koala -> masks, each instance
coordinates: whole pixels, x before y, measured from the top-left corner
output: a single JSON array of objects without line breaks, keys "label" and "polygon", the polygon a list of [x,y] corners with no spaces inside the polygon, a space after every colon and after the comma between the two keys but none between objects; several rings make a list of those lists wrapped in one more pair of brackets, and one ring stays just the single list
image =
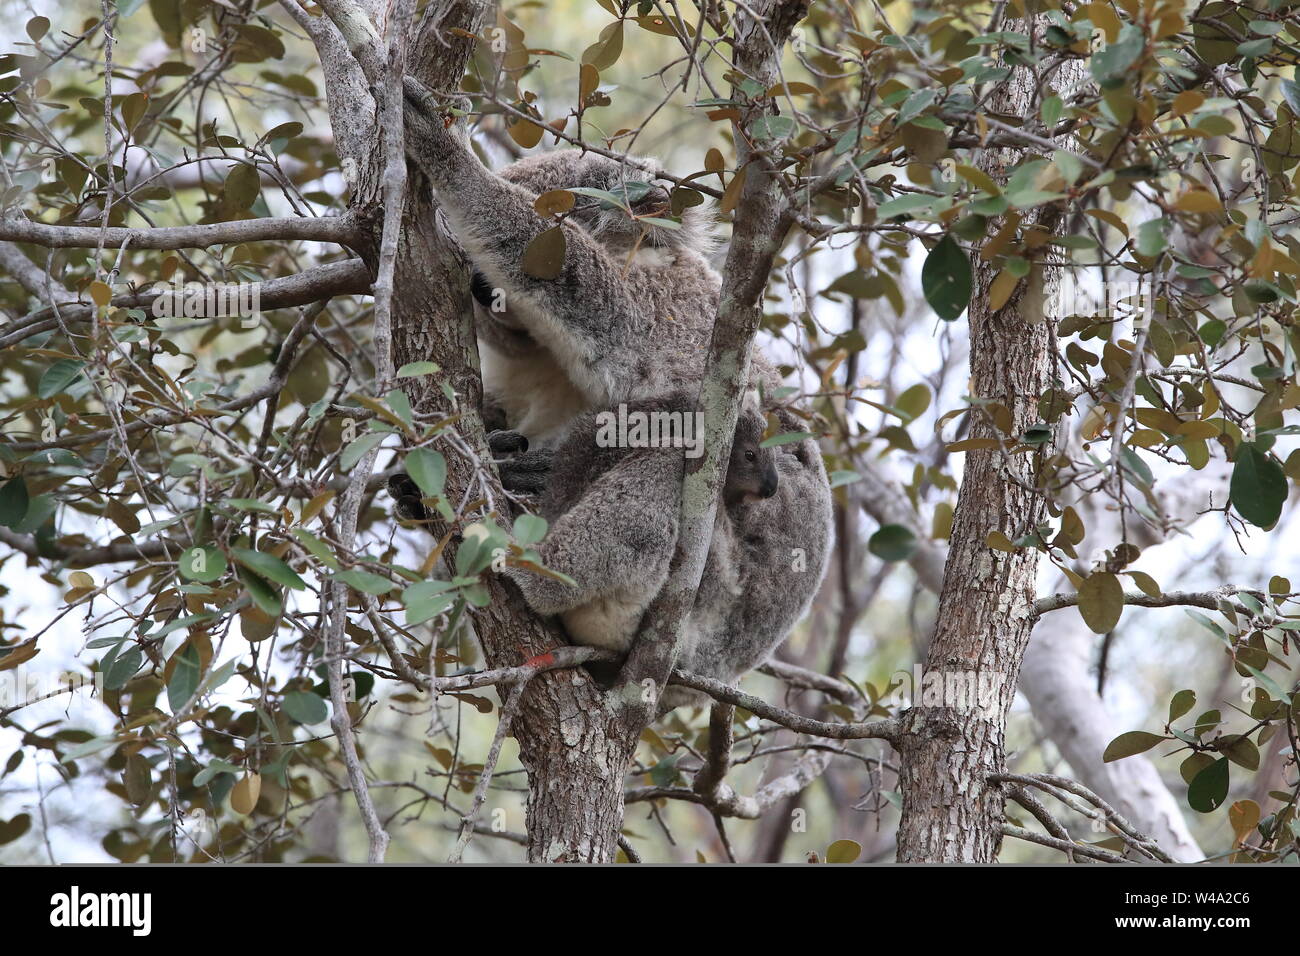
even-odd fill
[{"label": "koala", "polygon": [[[685,445],[690,455],[692,433],[702,442],[702,426],[688,394],[680,391],[663,399],[623,404],[619,420],[660,421],[659,442],[644,448],[610,444],[601,436],[615,412],[587,413],[574,422],[564,443],[555,452],[553,469],[539,508],[551,527],[538,549],[543,566],[571,578],[574,584],[517,567],[508,571],[532,609],[540,614],[558,616],[574,643],[626,652],[637,634],[643,612],[666,582],[677,539]],[[739,415],[701,586],[685,623],[679,665],[729,682],[763,660],[789,628],[766,627],[733,637],[728,632],[741,622],[755,625],[743,608],[756,578],[771,577],[759,568],[771,556],[745,557],[762,549],[771,524],[768,504],[781,487],[780,451],[761,446],[767,423],[753,392]]]},{"label": "koala", "polygon": [[[649,182],[645,170],[591,153],[555,151],[524,158],[493,174],[472,153],[460,123],[448,127],[433,95],[407,78],[408,156],[433,186],[441,208],[479,277],[472,281],[484,389],[508,427],[528,437],[532,450],[555,449],[582,412],[667,394],[698,383],[717,308],[721,280],[705,258],[711,246],[706,215],[699,207],[685,208],[676,229],[643,220],[668,218],[669,192],[665,185]],[[532,239],[555,223],[536,214],[532,203],[542,192],[573,187],[601,189],[625,199],[630,211],[609,207],[596,197],[579,195],[561,226],[567,247],[563,267],[556,279],[530,277],[522,268],[523,255]]]},{"label": "koala", "polygon": [[[659,167],[651,160],[631,158],[624,162],[574,150],[543,152],[491,172],[474,155],[462,122],[450,120],[437,98],[409,76],[404,83],[408,158],[428,182],[473,268],[474,311],[492,447],[507,489],[536,492],[545,486],[567,440],[590,429],[592,413],[624,403],[663,402],[665,396],[694,395],[702,379],[721,291],[721,279],[707,261],[713,243],[708,215],[697,205],[671,217],[671,188],[645,171]],[[804,613],[820,584],[829,555],[831,508],[829,483],[814,439],[807,438],[771,449],[778,481],[770,498],[724,503],[701,590],[743,595],[743,599],[699,598],[697,632],[710,634],[712,643],[696,641],[689,660],[710,673],[735,675],[760,663]],[[599,472],[588,485],[565,478],[565,486],[588,488],[558,520],[577,529],[588,510],[582,502],[621,494],[624,520],[613,528],[622,544],[600,547],[603,571],[584,566],[590,587],[616,589],[633,565],[623,565],[638,542],[662,555],[664,540],[673,540],[680,501],[681,451],[674,456],[586,454],[577,457]],[[559,226],[566,242],[562,268],[553,279],[537,279],[522,268],[529,242],[556,222],[537,214],[533,202],[543,192],[577,187],[602,190],[620,199],[618,206],[580,193]],[[781,380],[764,356],[755,354],[747,387],[763,396],[755,411],[775,415],[783,431],[803,431],[795,414],[775,400]],[[419,490],[402,475],[390,483],[400,514],[420,519]],[[627,621],[606,627],[571,625],[586,633],[626,634]],[[536,608],[559,607],[535,589]]]}]

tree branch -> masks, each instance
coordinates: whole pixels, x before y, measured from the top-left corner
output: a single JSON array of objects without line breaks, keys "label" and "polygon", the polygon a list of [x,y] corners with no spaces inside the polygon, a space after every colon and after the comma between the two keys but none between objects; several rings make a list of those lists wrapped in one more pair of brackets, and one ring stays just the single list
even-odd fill
[{"label": "tree branch", "polygon": [[[638,688],[648,678],[661,692],[676,660],[682,625],[694,603],[712,539],[723,472],[729,456],[741,394],[748,380],[752,348],[762,317],[762,296],[789,223],[786,204],[775,171],[744,128],[767,114],[770,105],[751,107],[735,125],[739,173],[745,177],[735,211],[732,235],[724,268],[718,310],[697,402],[705,424],[705,456],[688,461],[682,487],[679,528],[669,578],[644,615],[642,625],[618,681],[626,689],[624,721],[636,728],[647,726],[655,714],[655,701],[646,701]],[[737,10],[735,20],[735,61],[740,72],[769,86],[778,76],[781,51],[796,23],[807,13],[808,0],[763,0]]]},{"label": "tree branch", "polygon": [[355,220],[349,213],[336,216],[310,217],[259,218],[185,226],[136,228],[46,224],[23,219],[0,219],[0,240],[30,243],[49,248],[98,248],[101,242],[106,246],[161,250],[203,248],[213,245],[275,240],[300,240],[352,245],[357,235]]},{"label": "tree branch", "polygon": [[698,690],[719,701],[742,707],[760,717],[799,732],[831,739],[875,739],[894,740],[900,732],[900,725],[894,717],[858,723],[832,723],[806,717],[784,710],[717,680],[677,669],[671,674],[670,683]]},{"label": "tree branch", "polygon": [[[1192,606],[1210,610],[1218,610],[1222,602],[1232,595],[1244,593],[1263,598],[1265,593],[1257,590],[1225,586],[1211,591],[1199,592],[1173,591],[1154,596],[1141,592],[1124,592],[1124,605],[1157,608],[1177,606]],[[1035,616],[1061,609],[1079,605],[1078,593],[1060,593],[1037,599],[1032,610]],[[1241,613],[1250,614],[1249,610],[1238,604],[1233,604],[1234,609]]]},{"label": "tree branch", "polygon": [[[294,275],[266,280],[258,284],[259,307],[264,311],[298,306],[344,294],[369,294],[371,286],[370,272],[361,259],[350,259],[319,266]],[[57,316],[53,308],[42,309],[10,324],[0,339],[0,348],[11,346],[27,338],[58,327],[60,321],[70,324],[89,322],[98,307],[89,303],[69,303],[59,306]],[[122,294],[113,298],[110,305],[117,308],[150,308],[159,297],[173,295],[173,290],[167,287],[147,291]]]}]

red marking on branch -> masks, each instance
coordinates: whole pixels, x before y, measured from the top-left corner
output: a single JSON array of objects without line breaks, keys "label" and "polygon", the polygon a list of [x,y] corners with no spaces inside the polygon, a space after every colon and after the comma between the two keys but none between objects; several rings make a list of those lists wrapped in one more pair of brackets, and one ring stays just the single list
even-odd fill
[{"label": "red marking on branch", "polygon": [[524,662],[524,666],[532,668],[543,668],[551,666],[555,663],[555,657],[553,652],[548,651],[542,654],[534,656]]}]

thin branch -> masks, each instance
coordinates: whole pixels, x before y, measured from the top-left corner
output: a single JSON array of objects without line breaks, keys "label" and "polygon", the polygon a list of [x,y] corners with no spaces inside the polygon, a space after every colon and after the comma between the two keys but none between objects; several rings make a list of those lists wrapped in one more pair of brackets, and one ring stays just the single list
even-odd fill
[{"label": "thin branch", "polygon": [[473,833],[476,817],[486,797],[487,790],[499,759],[502,744],[519,706],[527,681],[521,680],[513,685],[502,708],[495,734],[476,786],[470,808],[462,818],[456,844],[448,858],[448,863],[459,863]]},{"label": "thin branch", "polygon": [[866,722],[846,723],[832,723],[809,718],[779,708],[717,680],[677,669],[673,671],[669,682],[704,692],[716,700],[742,707],[759,717],[801,733],[832,739],[874,739],[895,740],[901,732],[901,726],[896,718],[885,718]]},{"label": "thin branch", "polygon": [[[1262,591],[1225,586],[1214,590],[1202,592],[1187,592],[1181,591],[1167,592],[1154,596],[1141,592],[1125,592],[1123,604],[1128,605],[1156,608],[1176,606],[1192,606],[1210,610],[1218,610],[1222,602],[1233,595],[1243,593],[1263,597]],[[1032,610],[1035,616],[1064,608],[1078,605],[1080,596],[1076,593],[1060,593],[1037,599]],[[1243,606],[1233,604],[1234,608],[1240,612],[1250,614]]]},{"label": "thin branch", "polygon": [[1045,846],[1069,854],[1077,854],[1107,863],[1130,863],[1124,857],[1107,850],[1079,844],[1048,835],[1041,834],[1005,823],[1001,827],[1001,834]]}]

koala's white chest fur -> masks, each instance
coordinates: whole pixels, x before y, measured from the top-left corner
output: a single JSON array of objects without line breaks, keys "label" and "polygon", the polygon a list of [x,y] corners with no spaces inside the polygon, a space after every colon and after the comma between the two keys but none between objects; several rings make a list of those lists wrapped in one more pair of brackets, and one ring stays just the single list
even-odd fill
[{"label": "koala's white chest fur", "polygon": [[525,357],[516,358],[502,354],[489,343],[479,340],[483,382],[486,392],[494,396],[504,409],[510,427],[528,437],[531,447],[535,449],[554,447],[563,439],[572,421],[588,409],[586,400],[549,353],[540,348]]},{"label": "koala's white chest fur", "polygon": [[636,632],[643,608],[641,602],[629,600],[626,596],[611,596],[597,599],[564,613],[561,618],[567,632],[575,643],[620,651],[626,650]]}]

